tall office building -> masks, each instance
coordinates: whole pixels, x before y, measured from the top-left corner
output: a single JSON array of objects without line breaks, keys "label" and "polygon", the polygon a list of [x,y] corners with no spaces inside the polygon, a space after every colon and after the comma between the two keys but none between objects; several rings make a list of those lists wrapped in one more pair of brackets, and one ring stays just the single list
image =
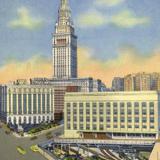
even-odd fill
[{"label": "tall office building", "polygon": [[53,60],[54,74],[54,78],[58,79],[62,79],[77,78],[77,37],[74,32],[76,32],[74,30],[73,23],[71,17],[71,11],[68,2],[68,0],[61,0],[61,2],[58,13],[58,19],[55,28],[55,32],[53,38]]}]

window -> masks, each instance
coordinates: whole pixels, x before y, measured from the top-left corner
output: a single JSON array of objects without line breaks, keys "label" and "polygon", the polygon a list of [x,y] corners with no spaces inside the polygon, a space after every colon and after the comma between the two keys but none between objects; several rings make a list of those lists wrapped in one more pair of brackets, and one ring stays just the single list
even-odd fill
[{"label": "window", "polygon": [[140,127],[137,125],[135,125],[135,128],[138,129]]},{"label": "window", "polygon": [[34,114],[38,113],[36,112],[37,110],[37,99],[36,94],[33,94],[33,114]]},{"label": "window", "polygon": [[146,115],[147,113],[147,111],[143,109],[142,112],[143,115]]},{"label": "window", "polygon": [[90,130],[90,125],[88,123],[86,126],[86,130]]},{"label": "window", "polygon": [[150,119],[150,123],[154,123],[154,118],[151,117]]},{"label": "window", "polygon": [[90,113],[90,109],[87,109],[86,112],[87,115],[91,114]]},{"label": "window", "polygon": [[109,128],[112,126],[108,125],[105,127]]},{"label": "window", "polygon": [[70,130],[71,128],[70,124],[67,124],[67,129]]},{"label": "window", "polygon": [[143,117],[142,120],[143,123],[146,123],[147,121],[146,117]]},{"label": "window", "polygon": [[129,101],[127,104],[127,107],[132,107],[132,105]]},{"label": "window", "polygon": [[117,108],[118,104],[117,106],[117,103],[113,103],[113,107],[116,108]]},{"label": "window", "polygon": [[106,104],[107,109],[108,107],[109,109],[111,105],[108,101]]},{"label": "window", "polygon": [[103,117],[100,117],[100,122],[103,122],[104,118],[103,120]]},{"label": "window", "polygon": [[137,108],[135,111],[135,115],[139,115],[139,110]]},{"label": "window", "polygon": [[154,102],[150,102],[149,105],[150,109],[151,107],[154,108]]},{"label": "window", "polygon": [[95,109],[93,109],[93,115],[97,115],[97,110]]},{"label": "window", "polygon": [[145,125],[143,125],[142,128],[145,129],[148,127]]},{"label": "window", "polygon": [[134,105],[135,107],[139,107],[139,103],[137,102],[135,102]]},{"label": "window", "polygon": [[82,108],[83,108],[83,103],[79,103],[79,107]]},{"label": "window", "polygon": [[118,122],[118,121],[117,117],[114,117],[114,122]]},{"label": "window", "polygon": [[102,126],[101,124],[99,129],[101,130],[104,130],[103,124]]},{"label": "window", "polygon": [[80,122],[83,122],[83,117],[80,117]]},{"label": "window", "polygon": [[97,130],[97,126],[95,125],[93,125],[93,130]]},{"label": "window", "polygon": [[70,103],[67,103],[67,108],[70,108],[71,104],[70,106]]},{"label": "window", "polygon": [[75,123],[73,127],[75,131],[76,129],[77,131],[77,125]]},{"label": "window", "polygon": [[125,128],[125,126],[123,125],[121,125],[121,128]]},{"label": "window", "polygon": [[45,103],[46,101],[45,94],[42,94],[42,113],[45,113]]},{"label": "window", "polygon": [[94,103],[92,104],[93,108],[96,108],[98,106],[96,105],[98,104]]},{"label": "window", "polygon": [[124,117],[121,117],[121,122],[124,123],[125,121]]},{"label": "window", "polygon": [[128,117],[128,123],[131,123],[132,121],[131,117]]},{"label": "window", "polygon": [[86,117],[86,122],[90,122],[90,117]]},{"label": "window", "polygon": [[77,106],[77,103],[73,103],[73,106],[76,110]]},{"label": "window", "polygon": [[18,94],[18,114],[22,114],[22,95],[20,94]]},{"label": "window", "polygon": [[116,125],[113,126],[114,128],[118,128],[118,126]]},{"label": "window", "polygon": [[137,116],[135,119],[136,124],[137,123],[139,123],[139,118]]},{"label": "window", "polygon": [[86,103],[86,107],[89,108],[90,108],[90,103]]},{"label": "window", "polygon": [[129,108],[127,112],[129,116],[130,115],[132,114],[132,110],[130,109]]},{"label": "window", "polygon": [[146,108],[147,105],[146,102],[142,102],[142,107]]},{"label": "window", "polygon": [[130,125],[128,125],[128,128],[132,128],[132,126]]},{"label": "window", "polygon": [[28,94],[28,113],[31,114],[32,114],[32,97],[31,99],[32,95],[30,94]]},{"label": "window", "polygon": [[100,109],[99,113],[101,114],[99,115],[103,115],[103,109]]},{"label": "window", "polygon": [[124,108],[124,103],[120,103],[120,107],[123,108]]},{"label": "window", "polygon": [[41,114],[41,94],[38,94],[38,113]]},{"label": "window", "polygon": [[97,122],[97,121],[96,117],[93,117],[93,122]]},{"label": "window", "polygon": [[99,103],[100,110],[101,109],[103,109],[104,104],[103,103]]},{"label": "window", "polygon": [[47,113],[50,113],[50,94],[47,94]]},{"label": "window", "polygon": [[108,121],[106,122],[110,122],[110,118],[108,116],[106,120]]},{"label": "window", "polygon": [[75,115],[73,118],[74,122],[78,121],[77,120],[77,117]]},{"label": "window", "polygon": [[16,94],[13,94],[13,114],[17,114],[17,99]]}]

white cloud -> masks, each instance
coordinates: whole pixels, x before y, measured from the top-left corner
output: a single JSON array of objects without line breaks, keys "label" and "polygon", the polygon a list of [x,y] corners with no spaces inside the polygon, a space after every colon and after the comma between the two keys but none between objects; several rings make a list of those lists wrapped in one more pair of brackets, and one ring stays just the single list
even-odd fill
[{"label": "white cloud", "polygon": [[104,15],[99,12],[95,10],[91,10],[93,11],[89,11],[83,14],[78,17],[78,25],[83,28],[84,27],[96,27],[101,26],[106,24],[107,20],[105,16],[106,15]]},{"label": "white cloud", "polygon": [[18,15],[17,19],[15,19],[11,21],[8,23],[9,27],[14,28],[24,28],[30,30],[34,30],[38,28],[42,27],[43,23],[43,20],[41,18],[33,17],[32,16],[30,13],[30,12],[26,7],[22,7],[17,10],[17,15]]},{"label": "white cloud", "polygon": [[97,6],[103,6],[112,7],[120,4],[124,2],[126,0],[97,0],[93,3]]},{"label": "white cloud", "polygon": [[125,10],[116,15],[112,17],[111,22],[113,24],[120,27],[126,28],[130,28],[134,27],[138,25],[144,25],[149,23],[150,21],[148,17],[139,17],[137,16],[132,12],[128,10]]},{"label": "white cloud", "polygon": [[98,27],[111,24],[122,28],[132,28],[141,25],[145,25],[150,23],[150,19],[147,17],[141,17],[134,14],[135,13],[129,10],[124,10],[116,14],[111,16],[109,15],[105,15],[101,13],[102,12],[95,10],[91,10],[93,11],[89,11],[85,13],[84,13],[78,17],[78,23],[79,27],[84,28],[94,27]]}]

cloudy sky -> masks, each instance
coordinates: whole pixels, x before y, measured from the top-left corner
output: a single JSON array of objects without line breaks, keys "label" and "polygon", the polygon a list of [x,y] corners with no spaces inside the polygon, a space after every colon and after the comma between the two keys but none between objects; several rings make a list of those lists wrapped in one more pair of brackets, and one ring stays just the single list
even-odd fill
[{"label": "cloudy sky", "polygon": [[[72,10],[72,14],[78,37],[79,59],[79,76],[91,76],[102,79],[104,81],[109,85],[113,76],[122,76],[131,72],[147,71],[151,72],[155,71],[160,72],[160,66],[158,60],[160,60],[159,43],[160,45],[160,5],[159,0],[150,1],[152,0],[70,0],[70,5]],[[0,76],[1,74],[0,82],[5,82],[17,78],[25,78],[37,76],[52,76],[52,70],[51,65],[52,57],[51,48],[52,34],[54,31],[54,26],[57,16],[57,11],[59,4],[59,0],[0,0]],[[93,65],[94,70],[90,69],[84,70],[88,65]],[[85,59],[82,57],[86,56]]]}]

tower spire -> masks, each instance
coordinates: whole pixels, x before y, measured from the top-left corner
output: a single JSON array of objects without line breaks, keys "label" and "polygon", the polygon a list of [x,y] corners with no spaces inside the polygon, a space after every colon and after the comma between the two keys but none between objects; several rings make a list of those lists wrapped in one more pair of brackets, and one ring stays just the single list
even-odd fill
[{"label": "tower spire", "polygon": [[60,8],[64,10],[68,10],[69,8],[68,0],[61,0],[61,7]]},{"label": "tower spire", "polygon": [[60,23],[63,24],[68,24],[72,25],[73,24],[71,18],[71,11],[69,5],[68,0],[61,0],[60,7],[59,6],[58,20],[59,25]]}]

